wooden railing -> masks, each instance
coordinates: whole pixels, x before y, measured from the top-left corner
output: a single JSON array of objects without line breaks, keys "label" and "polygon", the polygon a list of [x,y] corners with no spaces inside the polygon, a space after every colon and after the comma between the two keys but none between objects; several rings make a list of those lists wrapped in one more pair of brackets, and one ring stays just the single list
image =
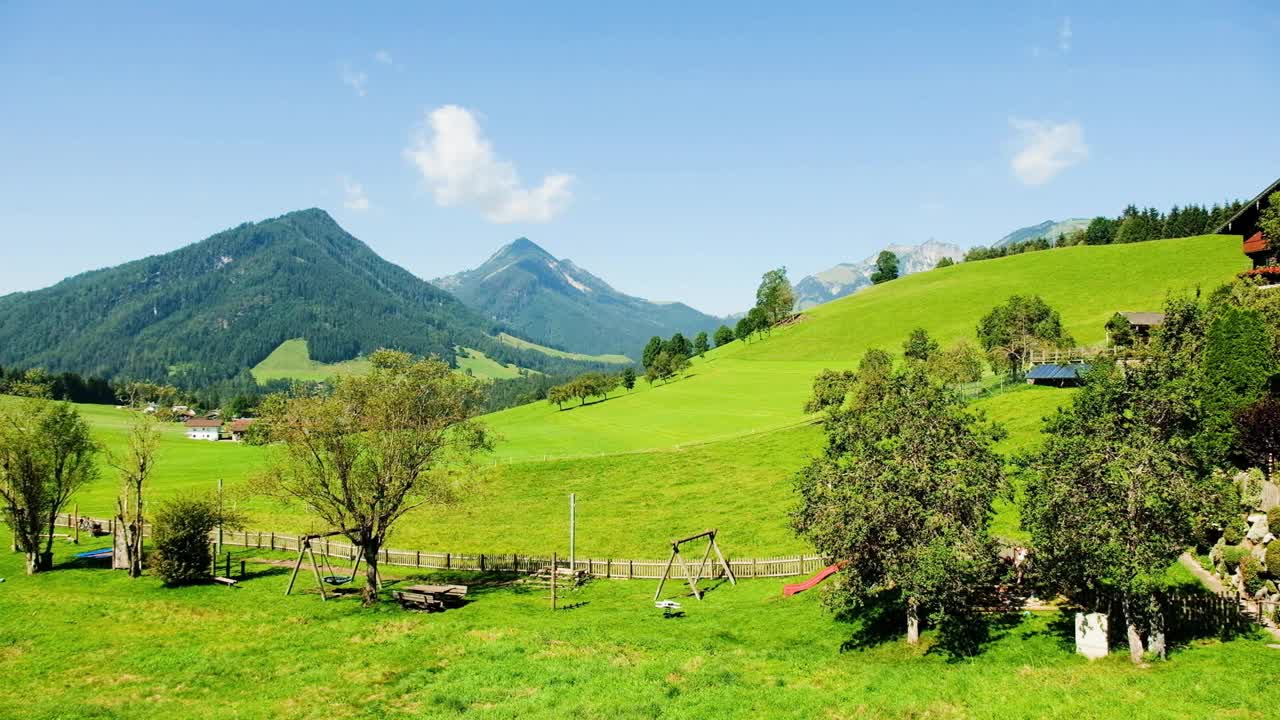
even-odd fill
[{"label": "wooden railing", "polygon": [[[383,565],[424,569],[494,572],[535,573],[552,566],[551,555],[530,555],[515,553],[461,553],[383,548],[379,560]],[[559,557],[555,563],[558,568],[579,570],[595,577],[618,579],[660,579],[668,560],[617,558],[576,558],[571,565],[569,558]],[[811,574],[830,563],[820,557],[807,554],[764,558],[727,558],[731,569],[737,578],[788,577]],[[228,531],[222,533],[222,545],[275,551],[294,552],[299,551],[300,536],[269,531],[246,530]],[[350,562],[356,555],[355,545],[330,538],[320,538],[311,542],[314,551],[325,556]],[[114,529],[114,520],[83,517],[84,521],[98,524],[109,533]],[[723,575],[723,569],[709,562],[702,577],[715,579]],[[74,527],[76,518],[69,514],[61,514],[57,523],[63,527]],[[671,578],[685,579],[684,569],[677,564],[671,568]],[[144,527],[144,536],[150,536],[150,527]]]}]

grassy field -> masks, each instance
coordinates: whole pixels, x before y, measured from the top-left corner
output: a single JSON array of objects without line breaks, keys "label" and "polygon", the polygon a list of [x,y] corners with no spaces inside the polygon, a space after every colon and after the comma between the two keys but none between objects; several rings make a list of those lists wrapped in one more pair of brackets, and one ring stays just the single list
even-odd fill
[{"label": "grassy field", "polygon": [[311,359],[306,339],[292,339],[284,342],[251,371],[257,382],[268,382],[273,380],[288,379],[304,381],[322,381],[338,375],[349,374],[362,374],[368,371],[369,366],[366,360],[357,359],[339,363],[329,364],[316,361]]},{"label": "grassy field", "polygon": [[797,718],[1269,718],[1280,703],[1280,654],[1257,637],[1194,641],[1175,649],[1169,661],[1136,668],[1121,653],[1093,663],[1071,653],[1068,621],[1056,613],[1035,614],[997,625],[993,640],[975,657],[958,660],[932,647],[932,631],[918,649],[903,644],[898,627],[834,619],[821,605],[816,591],[783,600],[779,582],[751,581],[716,586],[702,602],[683,597],[685,616],[665,620],[652,606],[652,582],[597,581],[565,598],[575,609],[550,612],[543,591],[521,589],[489,576],[424,576],[471,584],[473,603],[442,614],[415,614],[387,605],[367,611],[350,598],[322,604],[313,593],[283,597],[286,569],[250,562],[250,577],[234,589],[206,585],[166,590],[151,576],[132,581],[119,572],[88,568],[70,560],[71,546],[59,545],[56,571],[30,578],[21,575],[19,555],[0,554],[0,671],[0,716],[36,720],[60,718],[384,718]]},{"label": "grassy field", "polygon": [[[792,477],[822,446],[820,428],[805,423],[797,427],[676,448],[556,460],[505,460],[482,469],[472,494],[452,508],[422,508],[403,520],[392,540],[397,546],[463,552],[528,553],[567,552],[567,494],[578,494],[577,550],[582,554],[598,557],[661,558],[665,539],[708,527],[720,527],[725,546],[735,557],[799,554],[808,549],[788,531],[786,513],[793,501]],[[284,531],[319,529],[307,513],[262,498],[242,497],[238,491],[268,463],[267,449],[225,442],[217,443],[187,440],[178,425],[166,425],[152,484],[153,502],[183,491],[212,491],[220,477],[254,528]],[[1040,388],[1020,388],[975,402],[988,417],[1009,427],[1012,435],[1000,445],[1006,453],[1027,447],[1037,440],[1040,418],[1068,397],[1071,391]],[[122,451],[130,413],[105,406],[80,406],[100,442],[110,451]],[[103,516],[112,512],[117,485],[115,475],[104,466],[102,477],[75,498],[84,514]],[[1002,501],[997,505],[996,530],[1003,538],[1020,539],[1016,506]]]},{"label": "grassy field", "polygon": [[534,350],[550,356],[566,359],[626,365],[633,364],[633,360],[625,355],[617,354],[591,355],[564,351],[548,347],[504,333],[499,333],[497,339],[505,344],[516,348]]},{"label": "grassy field", "polygon": [[1038,293],[1061,311],[1066,326],[1082,344],[1101,341],[1106,320],[1118,310],[1160,310],[1167,293],[1215,287],[1248,266],[1236,240],[1221,235],[1116,246],[1072,247],[960,265],[905,277],[810,310],[802,322],[773,331],[769,337],[745,343],[736,341],[695,360],[689,377],[651,388],[640,382],[634,392],[583,408],[559,411],[553,406],[531,404],[492,415],[489,422],[508,438],[500,451],[505,457],[527,458],[641,450],[724,438],[793,424],[803,419],[801,408],[814,374],[825,367],[854,367],[867,348],[880,347],[897,353],[911,328],[919,325],[944,342],[974,337],[974,329],[981,316],[1014,293]]},{"label": "grassy field", "polygon": [[504,365],[489,357],[482,352],[471,348],[458,348],[456,356],[459,372],[469,372],[474,377],[484,379],[509,379],[520,377],[520,368],[512,363]]}]

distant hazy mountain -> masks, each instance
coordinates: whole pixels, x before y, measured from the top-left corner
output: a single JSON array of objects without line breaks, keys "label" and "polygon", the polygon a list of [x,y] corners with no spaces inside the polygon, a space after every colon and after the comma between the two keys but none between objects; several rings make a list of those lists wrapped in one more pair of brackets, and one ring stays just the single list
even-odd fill
[{"label": "distant hazy mountain", "polygon": [[503,345],[493,335],[506,329],[474,312],[450,294],[383,259],[343,229],[323,210],[310,209],[238,226],[172,252],[78,275],[45,289],[0,296],[0,365],[97,374],[115,378],[152,378],[191,386],[232,377],[256,365],[287,339],[306,338],[313,359],[328,362],[347,360],[384,346],[453,359],[456,346],[475,348],[502,362],[569,373],[589,366]]},{"label": "distant hazy mountain", "polygon": [[1000,247],[1011,244],[1041,238],[1056,240],[1060,234],[1065,235],[1088,226],[1090,220],[1086,218],[1073,218],[1061,221],[1049,220],[1036,225],[1021,228],[1010,233],[994,243],[991,247]]},{"label": "distant hazy mountain", "polygon": [[[880,250],[858,263],[843,263],[821,272],[805,277],[795,285],[797,308],[803,310],[853,293],[872,284],[870,280]],[[931,239],[919,245],[891,245],[883,249],[894,253],[898,259],[900,276],[933,269],[944,256],[960,262],[965,253],[960,247]]]},{"label": "distant hazy mountain", "polygon": [[666,337],[678,331],[690,336],[702,330],[712,331],[722,320],[677,302],[655,302],[625,295],[567,259],[558,259],[525,237],[503,247],[478,268],[433,280],[438,287],[451,292],[473,309],[529,339],[564,350],[590,354],[624,354],[636,359],[649,338],[656,335]]}]

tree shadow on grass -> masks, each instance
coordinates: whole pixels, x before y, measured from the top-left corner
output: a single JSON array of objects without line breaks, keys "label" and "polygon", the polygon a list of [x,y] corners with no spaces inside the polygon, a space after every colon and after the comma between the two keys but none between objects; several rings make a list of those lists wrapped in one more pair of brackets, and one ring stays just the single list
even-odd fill
[{"label": "tree shadow on grass", "polygon": [[[991,644],[1005,636],[1022,621],[1017,613],[1002,612],[977,612],[949,617],[937,628],[927,654],[943,654],[949,662],[957,662],[980,654]],[[906,605],[898,590],[885,590],[871,597],[858,608],[839,612],[836,620],[856,625],[853,632],[840,646],[840,652],[861,651],[892,642],[904,641],[906,631]]]},{"label": "tree shadow on grass", "polygon": [[855,625],[851,636],[840,645],[840,653],[865,650],[901,639],[905,632],[905,606],[898,590],[887,590],[875,594],[856,608],[837,611],[836,621]]},{"label": "tree shadow on grass", "polygon": [[945,654],[947,662],[958,662],[981,654],[989,646],[1007,635],[1023,621],[1019,613],[999,611],[997,612],[980,612],[947,618],[938,628],[934,644],[928,649],[927,654]]}]

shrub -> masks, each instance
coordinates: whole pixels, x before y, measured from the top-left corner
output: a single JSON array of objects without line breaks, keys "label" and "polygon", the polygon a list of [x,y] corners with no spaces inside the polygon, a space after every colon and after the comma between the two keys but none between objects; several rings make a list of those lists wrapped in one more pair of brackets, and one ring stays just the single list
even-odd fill
[{"label": "shrub", "polygon": [[1249,549],[1236,545],[1232,545],[1223,548],[1221,555],[1224,565],[1230,570],[1234,570],[1242,561],[1246,557],[1250,557],[1250,553]]},{"label": "shrub", "polygon": [[154,516],[152,528],[154,551],[151,557],[151,569],[166,585],[173,586],[200,581],[210,577],[212,558],[210,546],[210,534],[222,520],[224,526],[237,524],[225,513],[220,511],[217,500],[207,496],[179,496],[164,502]]},{"label": "shrub", "polygon": [[1270,576],[1276,578],[1280,578],[1280,538],[1268,544],[1265,554],[1265,562],[1267,571]]},{"label": "shrub", "polygon": [[1223,541],[1229,545],[1238,545],[1244,538],[1244,531],[1237,522],[1227,526],[1223,533]]},{"label": "shrub", "polygon": [[1261,575],[1261,564],[1252,554],[1247,554],[1239,560],[1239,570],[1241,582],[1244,591],[1250,595],[1256,594],[1264,585],[1264,581]]},{"label": "shrub", "polygon": [[1268,526],[1269,530],[1274,534],[1280,537],[1280,505],[1272,508],[1267,512]]}]

